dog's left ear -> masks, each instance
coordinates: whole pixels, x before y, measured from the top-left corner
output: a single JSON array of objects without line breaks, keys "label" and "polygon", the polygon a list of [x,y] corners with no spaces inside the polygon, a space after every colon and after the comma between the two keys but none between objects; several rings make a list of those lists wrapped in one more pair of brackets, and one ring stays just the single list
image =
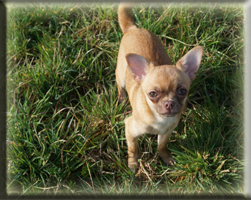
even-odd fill
[{"label": "dog's left ear", "polygon": [[195,78],[196,73],[199,68],[200,65],[203,52],[203,48],[200,46],[199,46],[192,49],[187,53],[177,62],[176,67],[184,71],[189,77],[191,81]]}]

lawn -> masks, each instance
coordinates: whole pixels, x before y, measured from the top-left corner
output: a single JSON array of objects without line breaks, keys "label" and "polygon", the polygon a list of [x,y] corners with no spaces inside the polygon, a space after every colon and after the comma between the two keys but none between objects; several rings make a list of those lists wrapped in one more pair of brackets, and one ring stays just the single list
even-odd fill
[{"label": "lawn", "polygon": [[156,136],[146,135],[138,139],[139,147],[141,151],[140,168],[135,175],[127,168],[127,148],[123,120],[131,114],[130,104],[118,104],[115,76],[116,61],[122,33],[119,27],[117,17],[118,4],[35,4],[27,6],[16,4],[7,4],[7,103],[7,189],[8,194],[61,194],[68,195],[91,194],[111,194],[115,195],[136,194],[166,195],[179,194],[225,194],[229,195],[243,193],[243,139],[244,135],[243,124],[243,79],[244,13],[242,4],[217,4],[213,5],[193,4],[156,4],[140,5],[133,9],[133,16],[139,27],[145,28],[156,34],[162,41],[171,59],[174,63],[193,47],[200,45],[204,50],[201,66],[191,87],[187,107],[177,128],[173,131],[168,147],[177,163],[172,167],[165,166],[158,156]]}]

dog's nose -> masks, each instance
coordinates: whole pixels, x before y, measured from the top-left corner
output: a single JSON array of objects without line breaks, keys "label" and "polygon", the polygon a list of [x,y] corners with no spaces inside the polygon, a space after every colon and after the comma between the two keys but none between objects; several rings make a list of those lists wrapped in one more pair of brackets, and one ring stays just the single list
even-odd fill
[{"label": "dog's nose", "polygon": [[175,103],[172,101],[169,101],[165,102],[165,107],[168,109],[172,109],[174,107]]}]

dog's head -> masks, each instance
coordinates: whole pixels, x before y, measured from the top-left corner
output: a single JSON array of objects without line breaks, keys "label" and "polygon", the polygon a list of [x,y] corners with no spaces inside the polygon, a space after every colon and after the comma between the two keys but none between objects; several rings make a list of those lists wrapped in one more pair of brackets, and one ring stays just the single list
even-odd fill
[{"label": "dog's head", "polygon": [[191,50],[178,61],[176,65],[167,65],[155,66],[143,57],[139,55],[133,54],[127,54],[126,59],[130,70],[134,77],[134,79],[140,83],[143,92],[144,92],[146,100],[150,108],[162,116],[166,117],[170,117],[174,116],[182,111],[182,108],[185,104],[190,86],[200,65],[202,55],[203,51],[202,47],[196,47]]}]

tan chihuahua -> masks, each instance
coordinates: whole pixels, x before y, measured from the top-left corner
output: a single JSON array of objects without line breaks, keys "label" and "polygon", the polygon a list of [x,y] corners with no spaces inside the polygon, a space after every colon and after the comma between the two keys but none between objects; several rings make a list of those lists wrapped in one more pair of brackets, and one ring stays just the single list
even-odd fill
[{"label": "tan chihuahua", "polygon": [[123,102],[126,97],[125,88],[126,87],[132,109],[132,115],[125,119],[125,131],[128,147],[128,166],[132,172],[138,168],[138,161],[139,155],[137,145],[137,137],[147,133],[158,135],[158,151],[164,163],[170,165],[175,163],[172,157],[168,152],[166,146],[169,138],[172,132],[176,127],[181,117],[182,112],[185,108],[189,89],[192,81],[200,65],[203,51],[203,48],[199,46],[192,49],[186,54],[174,65],[168,56],[159,38],[155,35],[147,30],[138,28],[133,19],[131,13],[132,8],[126,4],[119,5],[118,16],[119,24],[124,35],[121,42],[118,55],[116,73],[116,79],[119,95],[119,102]]}]

